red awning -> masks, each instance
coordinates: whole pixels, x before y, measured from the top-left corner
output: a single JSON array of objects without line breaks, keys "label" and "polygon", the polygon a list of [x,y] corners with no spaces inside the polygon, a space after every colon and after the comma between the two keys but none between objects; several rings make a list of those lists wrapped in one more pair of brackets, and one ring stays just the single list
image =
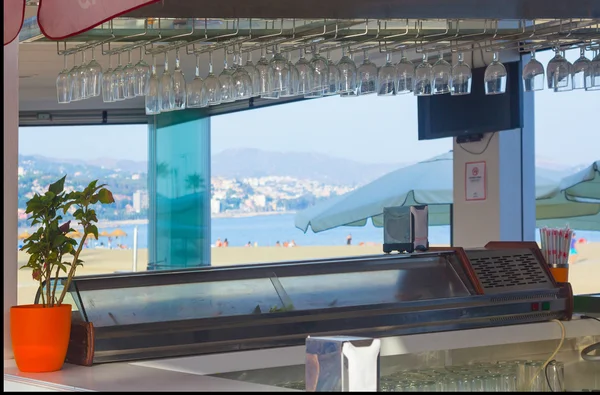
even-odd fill
[{"label": "red awning", "polygon": [[[41,31],[47,38],[54,40],[60,40],[80,34],[114,18],[146,5],[160,1],[161,0],[40,0],[38,7],[38,14],[37,21]],[[5,46],[17,37],[23,22],[25,0],[4,0],[4,39]]]},{"label": "red awning", "polygon": [[18,35],[21,29],[23,22],[25,10],[25,0],[4,0],[4,45],[11,43]]}]

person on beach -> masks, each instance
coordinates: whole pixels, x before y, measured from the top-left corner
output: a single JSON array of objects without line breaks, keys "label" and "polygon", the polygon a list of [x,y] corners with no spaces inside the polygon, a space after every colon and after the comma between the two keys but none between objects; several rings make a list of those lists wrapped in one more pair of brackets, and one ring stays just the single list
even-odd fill
[{"label": "person on beach", "polygon": [[247,242],[246,247],[252,247],[252,245],[250,241],[248,241],[248,244]]},{"label": "person on beach", "polygon": [[290,244],[289,242],[289,247],[295,247],[296,245],[295,241],[293,240],[291,240]]},{"label": "person on beach", "polygon": [[222,247],[222,243],[220,238],[218,238],[215,244],[216,247]]},{"label": "person on beach", "polygon": [[223,247],[228,247],[229,243],[228,244],[228,240],[226,237],[223,242]]},{"label": "person on beach", "polygon": [[279,241],[277,241],[275,245],[276,247],[280,247],[281,245]]},{"label": "person on beach", "polygon": [[346,239],[347,241],[347,245],[351,245],[352,241],[352,235],[350,234],[349,233]]}]

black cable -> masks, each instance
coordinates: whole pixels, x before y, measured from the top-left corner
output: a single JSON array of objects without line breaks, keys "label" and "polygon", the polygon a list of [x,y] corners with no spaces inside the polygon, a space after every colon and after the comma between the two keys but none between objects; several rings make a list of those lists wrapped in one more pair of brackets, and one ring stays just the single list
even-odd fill
[{"label": "black cable", "polygon": [[[556,360],[551,360],[553,361],[548,362],[544,370],[544,372],[547,384],[550,391],[551,392],[559,392],[554,389],[553,389],[549,379],[548,371],[548,367],[553,363],[556,368],[557,364]],[[563,387],[562,383],[560,381],[560,376],[558,375],[558,371],[557,369],[555,373],[556,377],[556,381],[558,382],[559,389]]]},{"label": "black cable", "polygon": [[489,138],[484,148],[481,152],[474,152],[470,151],[465,148],[464,148],[462,144],[458,144],[459,147],[466,152],[472,155],[480,155],[486,152],[491,142],[491,141],[497,132],[493,132]]},{"label": "black cable", "polygon": [[555,392],[552,387],[550,383],[549,377],[548,374],[548,368],[551,362],[555,361],[553,360],[548,363],[545,368],[544,371],[545,376],[548,387],[550,390],[550,392]]}]

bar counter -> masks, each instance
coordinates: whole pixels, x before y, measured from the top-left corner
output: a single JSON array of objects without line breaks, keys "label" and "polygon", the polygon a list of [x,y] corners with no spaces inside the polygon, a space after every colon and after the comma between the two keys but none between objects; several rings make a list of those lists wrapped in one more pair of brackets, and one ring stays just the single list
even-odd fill
[{"label": "bar counter", "polygon": [[[4,391],[216,391],[281,391],[286,389],[277,387],[219,378],[210,375],[249,370],[298,365],[304,364],[304,346],[298,346],[177,358],[132,362],[108,363],[85,367],[66,364],[60,372],[37,374],[19,372],[13,360],[4,360]],[[428,352],[557,340],[561,338],[561,328],[554,322],[539,323],[391,337],[382,338],[382,356],[412,354]],[[600,322],[575,317],[570,321],[565,321],[566,339],[579,339],[600,336]],[[578,362],[577,370],[584,374],[588,370],[597,368],[588,362]]]}]

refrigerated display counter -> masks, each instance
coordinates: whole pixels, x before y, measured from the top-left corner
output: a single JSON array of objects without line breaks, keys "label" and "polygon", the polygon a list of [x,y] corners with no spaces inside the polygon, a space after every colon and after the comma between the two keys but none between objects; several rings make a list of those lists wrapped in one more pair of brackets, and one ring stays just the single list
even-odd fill
[{"label": "refrigerated display counter", "polygon": [[410,254],[386,254],[373,256],[228,267],[213,267],[187,270],[106,275],[74,278],[69,290],[75,327],[68,361],[86,364],[151,359],[302,345],[307,336],[342,335],[364,336],[377,338],[548,321],[554,319],[569,320],[573,310],[573,295],[569,284],[555,282],[535,243],[504,244],[491,242],[486,248],[470,250],[457,248]]}]

